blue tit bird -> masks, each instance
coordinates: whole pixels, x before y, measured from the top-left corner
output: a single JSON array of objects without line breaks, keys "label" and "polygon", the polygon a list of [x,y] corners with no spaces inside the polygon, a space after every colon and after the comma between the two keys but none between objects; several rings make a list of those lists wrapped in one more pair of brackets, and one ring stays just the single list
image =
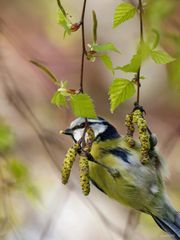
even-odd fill
[{"label": "blue tit bird", "polygon": [[[89,126],[93,129],[95,137],[92,145],[91,154],[95,162],[89,160],[89,174],[91,182],[101,191],[111,198],[130,207],[147,214],[151,215],[160,228],[169,234],[173,239],[180,240],[180,214],[173,207],[169,199],[165,190],[163,171],[163,160],[161,156],[154,148],[150,153],[151,160],[145,166],[140,162],[141,157],[140,144],[136,142],[134,146],[130,148],[125,139],[125,137],[119,134],[115,127],[102,118],[97,119],[87,119]],[[86,122],[84,118],[77,118],[71,123],[69,128],[64,131],[64,134],[70,135],[75,142],[79,141],[83,135]]]}]

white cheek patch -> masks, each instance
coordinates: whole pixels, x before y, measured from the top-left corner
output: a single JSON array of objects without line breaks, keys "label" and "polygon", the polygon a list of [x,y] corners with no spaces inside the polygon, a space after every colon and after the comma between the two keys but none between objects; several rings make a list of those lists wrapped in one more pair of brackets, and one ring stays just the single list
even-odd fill
[{"label": "white cheek patch", "polygon": [[78,141],[82,138],[84,130],[84,127],[83,129],[79,129],[75,130],[74,131],[73,135],[75,140]]},{"label": "white cheek patch", "polygon": [[104,132],[105,132],[106,128],[107,130],[107,125],[99,124],[98,123],[96,124],[91,125],[93,126],[93,130],[96,138],[99,134],[100,134]]},{"label": "white cheek patch", "polygon": [[[91,125],[91,128],[92,126],[94,132],[95,138],[100,134],[104,132],[105,132],[106,128],[107,130],[107,125],[97,124],[99,123]],[[73,135],[75,140],[78,141],[82,138],[84,132],[84,128],[80,129],[78,129],[74,130]],[[85,141],[87,138],[87,133],[85,136]]]}]

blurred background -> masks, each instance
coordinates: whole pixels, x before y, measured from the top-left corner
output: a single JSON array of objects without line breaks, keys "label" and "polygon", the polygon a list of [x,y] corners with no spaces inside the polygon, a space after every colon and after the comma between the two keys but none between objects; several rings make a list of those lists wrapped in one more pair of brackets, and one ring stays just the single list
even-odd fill
[{"label": "blurred background", "polygon": [[[90,194],[87,198],[81,194],[77,162],[73,168],[70,180],[67,186],[62,185],[60,181],[60,168],[66,152],[73,142],[67,137],[59,135],[59,129],[65,129],[74,118],[69,109],[59,109],[49,102],[56,89],[47,76],[28,61],[33,59],[45,64],[56,75],[59,80],[67,80],[72,88],[79,88],[81,48],[81,37],[80,32],[73,33],[71,37],[63,38],[63,30],[57,23],[57,5],[56,0],[33,0],[29,1],[19,0],[0,0],[0,160],[0,239],[9,240],[68,240],[77,239],[81,240],[100,239],[106,240],[135,239],[153,240],[169,239],[167,235],[160,230],[149,216],[141,214],[139,221],[136,213],[108,198],[92,185]],[[145,19],[147,29],[156,28],[161,34],[160,45],[177,60],[167,66],[157,65],[150,60],[145,62],[142,69],[142,73],[146,78],[142,83],[141,101],[147,113],[146,118],[152,131],[157,134],[159,143],[158,147],[166,160],[169,170],[169,176],[167,180],[167,189],[175,207],[180,210],[180,164],[179,160],[180,152],[180,22],[180,0],[149,0],[147,13]],[[118,0],[110,1],[106,0],[100,1],[87,1],[86,26],[86,42],[92,43],[92,21],[91,12],[95,8],[99,22],[98,41],[102,43],[113,42],[122,54],[112,54],[113,65],[123,65],[127,63],[135,51],[139,35],[138,17],[136,17],[113,30],[112,23],[114,9],[122,1]],[[98,115],[103,117],[112,122],[122,134],[125,133],[124,120],[125,114],[131,111],[134,99],[122,104],[113,115],[109,112],[108,88],[113,78],[98,59],[94,64],[86,61],[85,72],[85,89],[94,99]],[[83,1],[64,1],[64,6],[77,22],[81,13]],[[128,76],[120,72],[117,72],[116,77]],[[137,4],[136,0],[130,2]]]}]

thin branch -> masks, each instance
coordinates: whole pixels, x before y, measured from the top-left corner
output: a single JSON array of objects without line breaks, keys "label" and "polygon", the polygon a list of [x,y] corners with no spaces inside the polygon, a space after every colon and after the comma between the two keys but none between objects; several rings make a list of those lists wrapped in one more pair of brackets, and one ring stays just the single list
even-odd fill
[{"label": "thin branch", "polygon": [[[139,0],[139,8],[140,14],[139,18],[140,22],[140,42],[141,44],[144,40],[143,24],[143,9],[142,0]],[[141,85],[140,81],[141,67],[141,65],[138,70],[136,79],[137,85],[137,99],[136,103],[139,104],[140,100],[140,89]]]},{"label": "thin branch", "polygon": [[81,64],[80,82],[80,91],[82,94],[84,90],[83,88],[84,72],[84,60],[86,53],[85,38],[84,22],[85,13],[86,5],[87,0],[84,0],[83,9],[82,8],[81,22],[82,38],[82,49]]},{"label": "thin branch", "polygon": [[144,37],[143,24],[143,9],[142,0],[139,0],[139,4],[140,16],[140,39],[142,43],[144,41]]}]

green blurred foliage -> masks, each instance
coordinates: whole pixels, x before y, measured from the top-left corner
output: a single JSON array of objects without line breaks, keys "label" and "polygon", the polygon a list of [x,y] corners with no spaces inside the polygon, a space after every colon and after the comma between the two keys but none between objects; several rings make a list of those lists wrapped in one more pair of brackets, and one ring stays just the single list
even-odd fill
[{"label": "green blurred foliage", "polygon": [[169,76],[171,85],[175,90],[180,91],[180,57],[179,55],[176,59],[176,61],[172,62],[169,66],[168,71],[169,69]]},{"label": "green blurred foliage", "polygon": [[14,138],[12,133],[11,132],[10,128],[2,121],[0,123],[0,151],[1,153],[8,150],[12,146]]},{"label": "green blurred foliage", "polygon": [[36,200],[40,200],[40,194],[39,190],[34,183],[29,170],[27,166],[20,160],[15,158],[14,153],[10,150],[13,146],[14,140],[14,136],[12,133],[10,128],[1,120],[0,127],[0,228],[4,236],[10,231],[12,230],[12,225],[11,223],[13,220],[15,212],[12,209],[11,201],[16,193],[26,195],[28,199]]},{"label": "green blurred foliage", "polygon": [[[160,43],[161,43],[162,47],[163,45],[167,50],[169,52],[176,58],[176,60],[169,64],[168,67],[169,81],[172,88],[179,91],[180,89],[180,72],[179,68],[180,64],[180,32],[179,25],[180,27],[180,22],[175,23],[173,17],[178,14],[176,11],[180,6],[180,2],[177,0],[155,0],[157,1],[152,0],[148,0],[145,12],[146,28],[150,33],[154,28],[160,35],[161,39]],[[168,27],[167,25],[168,22]]]},{"label": "green blurred foliage", "polygon": [[146,19],[146,28],[155,29],[159,31],[163,30],[162,29],[162,25],[163,21],[164,20],[172,13],[175,8],[176,1],[174,0],[155,0],[157,1],[151,0],[147,0],[147,4],[145,9],[146,9],[145,13]]}]

